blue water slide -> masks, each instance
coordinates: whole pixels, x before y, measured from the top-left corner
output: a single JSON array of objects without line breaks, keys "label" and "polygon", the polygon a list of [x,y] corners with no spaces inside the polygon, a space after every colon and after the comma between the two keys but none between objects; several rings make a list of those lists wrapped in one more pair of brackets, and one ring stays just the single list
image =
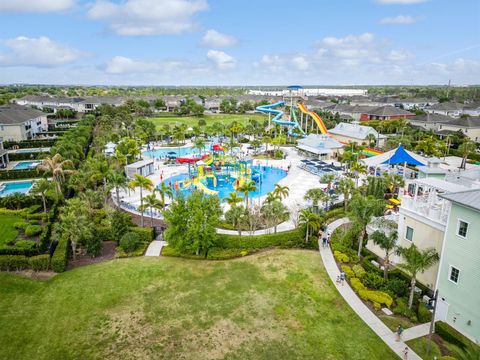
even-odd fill
[{"label": "blue water slide", "polygon": [[263,105],[256,107],[256,112],[275,114],[274,118],[272,119],[272,123],[285,126],[289,126],[288,135],[293,136],[301,136],[297,133],[293,133],[294,129],[299,129],[302,134],[305,134],[303,130],[297,121],[294,112],[294,121],[285,119],[283,120],[284,112],[275,108],[285,105],[284,101],[280,101],[273,104]]}]

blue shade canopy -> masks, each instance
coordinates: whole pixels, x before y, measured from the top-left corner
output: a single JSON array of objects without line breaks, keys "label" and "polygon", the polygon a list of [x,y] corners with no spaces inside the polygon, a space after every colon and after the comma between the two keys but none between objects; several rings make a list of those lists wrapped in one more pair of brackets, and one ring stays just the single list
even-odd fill
[{"label": "blue shade canopy", "polygon": [[291,85],[286,88],[294,90],[296,89],[299,89],[304,88],[302,86],[298,85]]},{"label": "blue shade canopy", "polygon": [[423,165],[423,166],[427,165],[417,160],[413,157],[404,149],[403,145],[400,144],[399,146],[391,156],[386,160],[381,163],[384,164],[388,164],[392,165],[399,164],[405,164],[405,163],[409,165],[416,166]]}]

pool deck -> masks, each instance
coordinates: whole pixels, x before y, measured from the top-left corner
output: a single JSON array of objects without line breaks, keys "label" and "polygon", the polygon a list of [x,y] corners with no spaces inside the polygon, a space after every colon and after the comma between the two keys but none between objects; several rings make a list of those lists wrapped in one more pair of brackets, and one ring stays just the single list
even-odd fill
[{"label": "pool deck", "polygon": [[[277,231],[286,231],[295,228],[298,220],[298,212],[305,207],[308,202],[304,200],[304,196],[309,189],[319,187],[320,183],[320,177],[299,168],[300,160],[305,158],[297,154],[296,148],[290,147],[282,147],[282,149],[287,155],[286,159],[276,160],[253,159],[254,165],[269,166],[286,169],[291,166],[290,170],[287,176],[278,182],[281,186],[288,186],[290,191],[288,198],[281,200],[289,210],[291,214],[291,219],[279,225]],[[163,165],[163,160],[154,160],[155,173],[147,177],[153,182],[155,187],[161,182],[160,175],[163,174],[163,180],[173,176],[188,172],[188,166],[184,165]],[[138,188],[134,190],[120,190],[120,200],[136,207],[140,205],[140,192]],[[260,206],[265,198],[265,195],[251,199],[253,206]],[[221,230],[221,232],[236,234],[237,231]],[[248,150],[245,144],[241,150],[246,154]],[[272,232],[273,229],[259,230],[265,233]],[[228,205],[223,202],[222,206],[227,209]],[[113,189],[112,196],[115,202],[115,193]],[[139,213],[131,209],[125,209],[134,213]],[[144,196],[152,192],[146,191]],[[170,201],[167,197],[166,201],[167,205]]]}]

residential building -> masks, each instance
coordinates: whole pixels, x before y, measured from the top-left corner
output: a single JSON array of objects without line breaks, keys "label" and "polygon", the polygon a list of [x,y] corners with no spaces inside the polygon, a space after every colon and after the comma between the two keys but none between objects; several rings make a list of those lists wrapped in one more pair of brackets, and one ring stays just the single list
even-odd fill
[{"label": "residential building", "polygon": [[438,131],[439,123],[446,123],[454,120],[454,118],[450,116],[434,113],[427,113],[423,115],[417,115],[409,119],[409,123],[414,126],[416,126],[428,130]]},{"label": "residential building", "polygon": [[4,139],[0,137],[0,168],[6,168],[7,165],[9,161],[8,152],[8,151],[4,149],[3,140]]},{"label": "residential building", "polygon": [[343,146],[340,142],[333,138],[326,135],[314,134],[310,134],[306,137],[298,140],[297,148],[299,152],[307,156],[324,160],[336,159],[342,150]]},{"label": "residential building", "polygon": [[[319,96],[323,95],[332,96],[365,96],[369,91],[365,89],[352,89],[344,88],[346,89],[336,88],[302,88],[302,91],[305,96]],[[262,90],[249,90],[248,94],[254,95],[279,96],[288,95],[289,91],[288,89],[274,90]]]},{"label": "residential building", "polygon": [[114,106],[122,105],[126,99],[122,97],[115,96],[79,97],[60,97],[46,96],[29,95],[13,101],[18,105],[33,106],[41,109],[50,108],[54,110],[54,112],[59,108],[70,108],[77,112],[84,113],[92,111],[102,104],[108,104]]},{"label": "residential building", "polygon": [[409,98],[405,99],[400,99],[396,101],[395,100],[394,106],[397,107],[407,110],[419,109],[423,109],[429,106],[430,106],[434,105],[438,103],[438,101],[432,99],[416,98]]},{"label": "residential building", "polygon": [[470,103],[465,105],[463,109],[463,113],[468,115],[477,117],[480,116],[480,103],[478,102],[474,102],[476,103]]},{"label": "residential building", "polygon": [[429,113],[439,114],[449,116],[455,117],[459,117],[463,112],[464,105],[456,102],[442,102],[444,103],[439,103],[426,107],[424,110]]},{"label": "residential building", "polygon": [[418,171],[418,177],[419,179],[430,178],[434,178],[442,180],[446,180],[445,179],[447,172],[448,171],[444,169],[439,166],[442,162],[440,159],[436,158],[429,158],[428,161],[429,161],[427,166],[418,166],[416,167]]},{"label": "residential building", "polygon": [[460,131],[467,136],[472,140],[476,142],[480,142],[480,117],[463,117],[459,118],[455,118],[450,120],[446,120],[438,123],[436,131],[439,135],[445,135],[449,133],[454,133]]},{"label": "residential building", "polygon": [[360,125],[359,122],[355,121],[351,123],[344,123],[344,122],[337,124],[334,128],[329,130],[329,133],[337,140],[344,143],[353,142],[362,145],[368,145],[370,138],[373,138],[374,142],[378,148],[384,146],[387,137],[384,135],[378,133],[373,127]]},{"label": "residential building", "polygon": [[480,246],[480,189],[465,191],[440,195],[443,199],[451,202],[451,208],[447,223],[436,285],[439,297],[437,303],[436,319],[445,321],[450,325],[475,342],[480,343]]},{"label": "residential building", "polygon": [[9,105],[0,106],[0,135],[4,140],[15,141],[29,140],[34,138],[40,134],[40,133],[48,130],[47,114],[43,113],[43,112],[29,107],[16,104],[7,104]]},{"label": "residential building", "polygon": [[391,106],[383,106],[367,110],[361,113],[360,121],[379,120],[390,120],[407,119],[411,118],[415,116],[415,114],[405,110]]}]

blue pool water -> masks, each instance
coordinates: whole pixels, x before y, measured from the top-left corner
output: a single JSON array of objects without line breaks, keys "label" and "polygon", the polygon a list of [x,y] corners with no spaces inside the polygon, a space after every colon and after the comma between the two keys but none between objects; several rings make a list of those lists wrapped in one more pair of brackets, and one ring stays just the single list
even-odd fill
[{"label": "blue pool water", "polygon": [[26,148],[24,149],[20,149],[16,150],[16,153],[34,153],[43,152],[47,152],[51,149],[49,148]]},{"label": "blue pool water", "polygon": [[29,191],[33,184],[33,182],[31,181],[21,181],[19,182],[9,182],[0,184],[0,197],[6,196],[10,195],[14,193],[21,193],[25,194]]},{"label": "blue pool water", "polygon": [[[179,147],[174,147],[166,148],[151,150],[143,152],[143,156],[144,155],[151,158],[164,158],[169,155],[177,157],[180,157],[199,153],[199,150],[193,146]],[[209,151],[211,144],[207,143],[205,146],[204,151]]]},{"label": "blue pool water", "polygon": [[[260,174],[260,181],[257,181],[257,190],[249,193],[249,197],[253,198],[265,195],[269,192],[273,191],[276,184],[287,175],[287,172],[281,169],[261,166],[253,166],[252,169]],[[217,186],[213,187],[213,178],[207,178],[205,185],[210,189],[218,192],[218,196],[223,200],[224,198],[228,197],[230,193],[235,191],[234,187],[235,179],[228,176],[222,176],[217,176]],[[181,181],[188,178],[188,174],[181,174],[165,179],[163,182],[174,187],[177,180]],[[182,189],[181,191],[186,194],[190,193],[190,189]],[[239,195],[243,197],[242,194]]]},{"label": "blue pool water", "polygon": [[37,167],[41,162],[37,161],[26,161],[24,162],[20,162],[13,167],[13,170],[18,170],[33,169]]}]

